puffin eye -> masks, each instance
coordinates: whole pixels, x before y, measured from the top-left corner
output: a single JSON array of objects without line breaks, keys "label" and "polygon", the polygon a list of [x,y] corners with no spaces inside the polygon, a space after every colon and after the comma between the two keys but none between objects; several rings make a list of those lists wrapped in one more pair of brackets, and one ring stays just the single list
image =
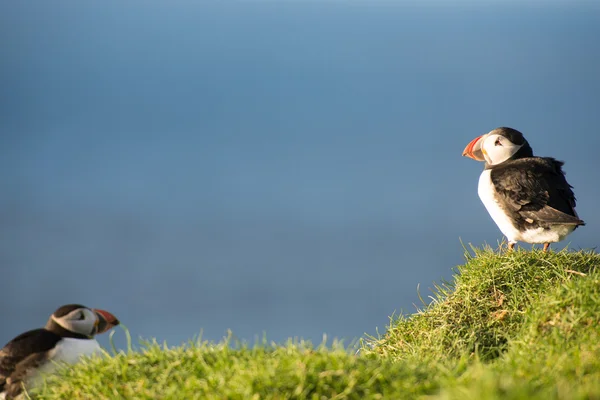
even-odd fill
[{"label": "puffin eye", "polygon": [[78,320],[84,320],[85,318],[85,313],[83,312],[82,311],[79,315]]},{"label": "puffin eye", "polygon": [[502,146],[502,144],[499,137],[497,138],[496,139],[496,140],[494,144],[496,145],[494,146]]}]

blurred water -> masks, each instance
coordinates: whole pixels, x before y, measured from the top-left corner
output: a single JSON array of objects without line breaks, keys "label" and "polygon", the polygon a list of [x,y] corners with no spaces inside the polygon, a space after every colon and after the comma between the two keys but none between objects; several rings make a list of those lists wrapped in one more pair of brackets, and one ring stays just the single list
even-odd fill
[{"label": "blurred water", "polygon": [[75,301],[116,313],[134,335],[177,344],[203,331],[204,338],[218,339],[230,328],[237,337],[252,341],[256,335],[279,341],[294,336],[320,341],[323,334],[350,339],[383,330],[394,311],[414,312],[419,292],[426,298],[433,281],[450,278],[452,267],[462,262],[462,243],[496,243],[502,237],[476,196],[476,184],[482,166],[459,155],[473,137],[505,124],[523,131],[537,154],[561,158],[580,201],[578,212],[588,225],[568,237],[572,248],[597,246],[599,214],[596,209],[599,136],[598,132],[600,7],[594,3],[499,4],[377,3],[224,2],[195,4],[130,1],[94,3],[3,2],[0,6],[0,99],[0,303],[0,341],[5,342],[23,330],[42,325],[55,307]]}]

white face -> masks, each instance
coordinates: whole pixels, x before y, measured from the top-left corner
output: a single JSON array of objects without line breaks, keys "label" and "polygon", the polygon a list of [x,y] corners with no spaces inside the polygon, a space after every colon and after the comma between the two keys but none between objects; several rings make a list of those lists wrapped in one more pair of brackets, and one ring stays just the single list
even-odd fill
[{"label": "white face", "polygon": [[481,149],[486,161],[489,165],[497,165],[507,160],[515,154],[523,145],[516,145],[504,136],[490,132],[482,138]]},{"label": "white face", "polygon": [[58,318],[53,315],[51,318],[60,326],[72,332],[88,336],[93,336],[96,332],[96,328],[98,321],[97,315],[91,310],[87,308],[78,308],[63,316]]}]

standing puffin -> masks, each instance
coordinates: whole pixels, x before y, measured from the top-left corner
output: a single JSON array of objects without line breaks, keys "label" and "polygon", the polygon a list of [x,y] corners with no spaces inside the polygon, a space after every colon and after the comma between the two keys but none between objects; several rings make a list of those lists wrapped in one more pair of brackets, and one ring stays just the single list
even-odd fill
[{"label": "standing puffin", "polygon": [[94,336],[107,331],[119,324],[118,318],[106,311],[97,309],[91,309],[75,303],[58,308],[50,317],[45,327],[40,329],[30,330],[16,337],[5,345],[0,351],[0,398],[13,399],[22,392],[23,384],[34,384],[37,377],[42,373],[52,372],[58,362],[73,364],[77,362],[81,356],[94,354],[99,351],[100,347]]},{"label": "standing puffin", "polygon": [[509,249],[513,249],[517,241],[535,244],[544,244],[543,251],[547,251],[550,244],[561,241],[580,225],[585,225],[575,211],[576,200],[572,188],[568,183],[562,170],[563,162],[547,157],[536,157],[522,133],[512,128],[501,127],[474,139],[465,148],[463,155],[478,161],[485,161],[485,166],[479,180],[478,194],[493,220],[508,240]]}]

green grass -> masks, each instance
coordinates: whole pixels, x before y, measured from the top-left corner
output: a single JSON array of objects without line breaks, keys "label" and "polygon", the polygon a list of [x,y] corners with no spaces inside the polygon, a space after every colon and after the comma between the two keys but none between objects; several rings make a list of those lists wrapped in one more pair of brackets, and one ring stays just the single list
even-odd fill
[{"label": "green grass", "polygon": [[121,352],[110,357],[86,360],[76,368],[66,368],[60,376],[48,378],[47,385],[31,395],[35,399],[386,399],[600,399],[600,256],[593,252],[561,252],[520,251],[498,254],[487,248],[467,255],[467,264],[458,267],[453,281],[437,287],[430,304],[415,314],[394,319],[383,337],[363,339],[359,356],[338,344],[314,346],[298,340],[282,345],[263,343],[253,346],[233,344],[227,339],[219,343],[200,342],[172,348],[148,342],[138,351]]}]

